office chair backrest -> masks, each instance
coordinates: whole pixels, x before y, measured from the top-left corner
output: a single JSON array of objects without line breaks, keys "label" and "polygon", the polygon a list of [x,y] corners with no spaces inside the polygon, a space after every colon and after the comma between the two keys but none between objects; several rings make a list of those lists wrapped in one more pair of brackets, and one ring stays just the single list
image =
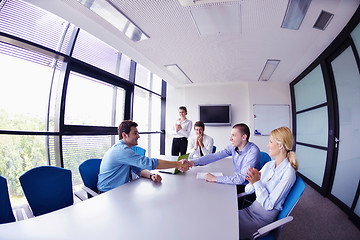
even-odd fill
[{"label": "office chair backrest", "polygon": [[[287,197],[284,203],[283,208],[280,212],[277,219],[278,220],[282,219],[288,216],[291,212],[293,208],[294,208],[300,197],[303,193],[305,189],[305,185],[303,181],[300,176],[296,175],[296,180]],[[283,227],[283,225],[268,233],[270,234],[255,239],[264,240],[273,240],[278,239]]]},{"label": "office chair backrest", "polygon": [[[299,200],[305,189],[305,184],[299,175],[296,175],[296,180],[287,197],[284,203],[283,208],[279,214],[277,219],[279,220],[289,216],[289,215]],[[273,232],[264,238],[261,238],[261,240],[265,239],[268,240],[266,237],[273,237],[273,239],[278,239],[283,227],[282,225],[282,227],[275,229]]]},{"label": "office chair backrest", "polygon": [[14,217],[10,201],[9,196],[7,181],[4,177],[0,176],[0,224],[6,223],[13,222],[15,221],[15,217]]},{"label": "office chair backrest", "polygon": [[[84,161],[84,162],[79,165],[79,171],[82,179],[85,186],[91,189],[95,192],[97,193],[98,191],[97,187],[98,177],[99,172],[102,159],[92,158],[94,159],[89,159]],[[88,195],[88,197],[92,197],[90,196]]]},{"label": "office chair backrest", "polygon": [[69,206],[73,204],[73,199],[72,180],[71,171],[66,169],[61,168],[52,166],[41,166],[32,169],[24,173],[19,179],[23,190],[27,200],[33,212],[34,216],[37,216],[63,208]]},{"label": "office chair backrest", "polygon": [[133,146],[132,149],[133,150],[138,154],[144,156],[145,156],[146,150],[138,146]]},{"label": "office chair backrest", "polygon": [[267,162],[271,161],[271,157],[265,152],[260,152],[260,170]]},{"label": "office chair backrest", "polygon": [[285,201],[283,207],[282,211],[279,213],[278,218],[279,219],[285,218],[286,217],[290,214],[292,210],[295,206],[297,202],[298,202],[300,197],[303,193],[305,189],[305,184],[304,182],[298,174],[296,177],[296,180]]},{"label": "office chair backrest", "polygon": [[216,151],[216,146],[213,146],[212,153],[215,153]]}]

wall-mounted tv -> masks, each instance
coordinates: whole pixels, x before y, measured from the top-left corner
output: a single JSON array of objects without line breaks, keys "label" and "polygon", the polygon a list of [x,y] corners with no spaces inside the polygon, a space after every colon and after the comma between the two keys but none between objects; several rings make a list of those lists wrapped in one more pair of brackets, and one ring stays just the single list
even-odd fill
[{"label": "wall-mounted tv", "polygon": [[225,104],[221,105],[199,105],[199,116],[200,121],[204,122],[205,125],[214,126],[226,126],[231,125],[231,104]]}]

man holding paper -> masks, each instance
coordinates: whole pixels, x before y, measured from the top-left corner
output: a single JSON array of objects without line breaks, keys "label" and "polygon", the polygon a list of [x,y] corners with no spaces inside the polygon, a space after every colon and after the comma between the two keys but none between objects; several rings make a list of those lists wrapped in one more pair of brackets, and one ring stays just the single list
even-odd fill
[{"label": "man holding paper", "polygon": [[234,176],[214,176],[213,174],[209,173],[206,174],[205,179],[210,182],[214,182],[226,184],[243,185],[247,184],[249,182],[245,179],[248,168],[250,167],[259,169],[260,163],[260,151],[258,147],[253,143],[249,141],[250,131],[247,125],[243,123],[241,123],[233,126],[230,137],[231,145],[227,146],[224,150],[189,161],[192,166],[202,166],[219,160],[232,155],[234,170]]}]

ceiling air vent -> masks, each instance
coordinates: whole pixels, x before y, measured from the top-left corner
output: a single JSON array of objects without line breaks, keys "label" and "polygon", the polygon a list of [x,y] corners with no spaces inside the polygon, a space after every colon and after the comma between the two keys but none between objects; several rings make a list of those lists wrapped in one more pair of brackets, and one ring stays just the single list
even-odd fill
[{"label": "ceiling air vent", "polygon": [[325,30],[325,29],[328,25],[332,18],[333,18],[334,14],[327,12],[322,10],[320,14],[313,27],[314,28],[321,30]]}]

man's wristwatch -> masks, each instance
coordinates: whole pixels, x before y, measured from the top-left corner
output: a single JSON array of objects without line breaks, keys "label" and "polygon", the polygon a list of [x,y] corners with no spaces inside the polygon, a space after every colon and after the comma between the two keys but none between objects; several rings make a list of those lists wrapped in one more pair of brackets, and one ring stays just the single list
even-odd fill
[{"label": "man's wristwatch", "polygon": [[157,174],[150,174],[150,175],[149,179],[152,180],[152,176]]}]

